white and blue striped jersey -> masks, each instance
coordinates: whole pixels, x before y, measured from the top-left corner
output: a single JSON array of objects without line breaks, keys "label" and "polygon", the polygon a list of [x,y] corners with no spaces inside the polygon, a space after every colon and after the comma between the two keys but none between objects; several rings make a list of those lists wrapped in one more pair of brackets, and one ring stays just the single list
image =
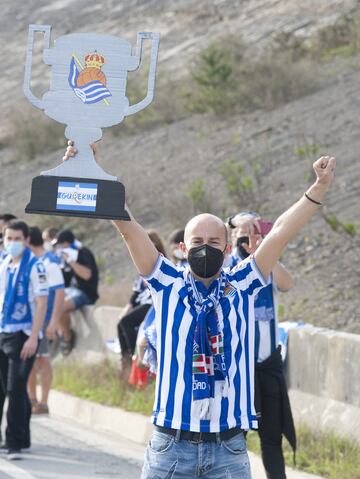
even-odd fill
[{"label": "white and blue striped jersey", "polygon": [[[254,305],[255,313],[255,362],[261,362],[267,359],[276,349],[279,343],[278,318],[277,288],[272,276],[272,274],[268,285],[259,291],[259,292],[255,297]],[[230,256],[230,260],[229,264],[232,269],[243,260],[235,249]]]},{"label": "white and blue striped jersey", "polygon": [[[12,261],[12,257],[8,254],[0,266],[0,332],[11,333],[19,331],[23,331],[27,335],[31,335],[31,325],[25,324],[9,324],[4,327],[2,325],[3,318],[2,311],[6,293],[8,288],[12,289],[16,283],[17,273],[18,273],[20,264],[13,266]],[[48,296],[48,287],[46,274],[44,266],[42,262],[39,260],[31,267],[28,295],[28,300],[32,317],[34,315],[35,307],[35,297],[40,296]],[[35,257],[32,252],[30,258]],[[9,280],[12,275],[12,281]],[[43,337],[41,333],[39,337]]]},{"label": "white and blue striped jersey", "polygon": [[279,342],[278,319],[277,314],[277,289],[271,274],[270,284],[264,288],[256,295],[255,302],[255,362],[261,362],[267,359],[275,351],[278,346]]},{"label": "white and blue striped jersey", "polygon": [[46,328],[51,318],[54,306],[55,297],[57,289],[64,289],[64,278],[60,266],[60,260],[58,256],[51,252],[46,252],[40,259],[44,265],[46,272],[48,287],[48,298],[46,316],[45,314],[44,328]]},{"label": "white and blue striped jersey", "polygon": [[8,254],[4,249],[1,249],[0,252],[0,266],[3,261],[4,261]]},{"label": "white and blue striped jersey", "polygon": [[[227,282],[223,296],[220,300],[216,311],[220,329],[223,333],[225,361],[228,371],[229,385],[226,397],[221,393],[225,381],[216,381],[215,397],[210,399],[209,419],[199,420],[198,401],[193,401],[192,358],[193,354],[194,332],[197,314],[193,305],[189,303],[188,291],[185,281],[188,270],[179,269],[164,257],[160,256],[151,275],[145,278],[152,294],[156,320],[158,372],[156,382],[156,391],[153,415],[154,424],[170,428],[195,431],[217,432],[236,427],[247,429],[257,427],[254,398],[254,298],[256,293],[267,284],[252,259],[227,275]],[[217,285],[215,281],[206,289],[203,283],[196,281],[196,286],[204,297]]]},{"label": "white and blue striped jersey", "polygon": [[137,276],[133,284],[133,289],[132,287],[133,294],[131,298],[131,302],[133,306],[137,306],[147,304],[152,304],[152,300],[150,292],[148,286],[141,276]]}]

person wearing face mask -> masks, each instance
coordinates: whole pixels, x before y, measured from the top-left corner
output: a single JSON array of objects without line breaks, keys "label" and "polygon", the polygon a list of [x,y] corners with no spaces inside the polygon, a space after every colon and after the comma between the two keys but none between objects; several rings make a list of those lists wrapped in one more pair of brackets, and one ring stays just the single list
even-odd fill
[{"label": "person wearing face mask", "polygon": [[[8,222],[17,218],[12,214],[6,213],[0,215],[0,265],[5,258],[8,254],[3,246],[3,232],[4,228]],[[2,442],[2,435],[1,426],[3,414],[3,410],[6,396],[6,387],[0,383],[0,445]]]},{"label": "person wearing face mask", "polygon": [[[263,463],[268,479],[286,479],[285,464],[282,449],[282,439],[283,433],[296,453],[296,434],[289,400],[287,391],[279,342],[277,300],[278,291],[285,292],[293,287],[292,277],[283,264],[278,261],[271,272],[269,284],[258,292],[254,300],[255,320],[255,370],[256,374],[255,393],[255,402],[259,423],[258,433],[259,433]],[[233,250],[231,256],[231,267],[235,267],[255,252],[269,231],[270,223],[262,220],[259,214],[252,212],[242,212],[228,219],[228,223],[233,232]]]},{"label": "person wearing face mask", "polygon": [[85,306],[94,304],[98,298],[98,283],[99,277],[97,264],[94,256],[90,249],[84,246],[76,239],[74,234],[71,230],[65,229],[58,233],[57,238],[51,242],[56,248],[55,250],[60,259],[60,264],[64,278],[65,288],[65,299],[62,314],[60,320],[60,328],[62,333],[60,339],[60,350],[65,357],[70,354],[75,345],[76,339],[75,331],[71,327],[71,312],[72,312]]},{"label": "person wearing face mask", "polygon": [[21,455],[21,449],[30,447],[30,425],[31,407],[27,392],[27,381],[34,362],[38,347],[38,343],[46,313],[48,289],[45,267],[31,251],[27,246],[28,227],[25,222],[18,220],[12,220],[4,228],[4,248],[8,254],[0,267],[0,376],[2,386],[6,388],[8,399],[7,422],[5,446],[8,459],[19,459]]},{"label": "person wearing face mask", "polygon": [[42,232],[43,246],[46,252],[50,252],[55,253],[55,247],[53,243],[56,242],[57,234],[58,236],[59,230],[55,227],[47,227],[49,228],[45,228]]},{"label": "person wearing face mask", "polygon": [[[189,264],[189,268],[181,269],[159,254],[146,232],[130,213],[130,221],[113,220],[113,222],[126,244],[137,270],[148,283],[153,299],[157,337],[158,370],[153,415],[154,431],[147,448],[141,478],[166,477],[189,479],[199,476],[216,479],[225,475],[242,479],[251,478],[244,431],[258,426],[254,403],[254,297],[267,283],[267,279],[287,244],[304,227],[316,212],[332,181],[335,162],[334,157],[322,157],[314,163],[316,181],[296,203],[278,218],[270,232],[253,255],[230,272],[226,272],[222,267],[225,255],[229,254],[231,247],[227,239],[227,230],[221,219],[211,214],[200,214],[187,223],[181,249]],[[76,146],[70,141],[63,160],[76,156]],[[98,161],[98,145],[92,146]]]},{"label": "person wearing face mask", "polygon": [[180,245],[184,240],[184,229],[176,229],[169,235],[168,239],[169,249],[171,257],[170,259],[172,260],[174,264],[180,267],[187,267],[187,262],[181,249]]},{"label": "person wearing face mask", "polygon": [[7,253],[4,248],[3,245],[3,230],[7,223],[12,220],[17,218],[13,214],[7,213],[0,215],[0,264],[7,255]]}]

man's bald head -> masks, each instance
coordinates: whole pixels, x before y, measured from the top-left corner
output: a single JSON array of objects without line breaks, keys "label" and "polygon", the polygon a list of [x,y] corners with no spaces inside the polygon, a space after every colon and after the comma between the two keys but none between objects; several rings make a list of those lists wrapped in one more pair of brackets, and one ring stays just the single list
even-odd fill
[{"label": "man's bald head", "polygon": [[205,243],[218,248],[224,249],[228,242],[227,231],[224,222],[218,217],[211,214],[205,213],[193,217],[187,224],[185,228],[184,239],[185,244],[188,249],[193,246],[197,246]]},{"label": "man's bald head", "polygon": [[189,262],[190,269],[195,276],[206,284],[210,284],[211,280],[218,276],[222,266],[224,258],[230,251],[231,247],[228,243],[227,232],[225,225],[221,219],[211,214],[201,214],[191,219],[185,227],[184,242],[179,245],[185,257]]}]

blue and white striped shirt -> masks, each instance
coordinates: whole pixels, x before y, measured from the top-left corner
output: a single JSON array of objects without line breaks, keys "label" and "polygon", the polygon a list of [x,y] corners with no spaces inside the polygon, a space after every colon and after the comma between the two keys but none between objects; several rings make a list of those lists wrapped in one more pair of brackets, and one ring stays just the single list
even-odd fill
[{"label": "blue and white striped shirt", "polygon": [[[278,307],[277,296],[278,290],[271,274],[268,285],[262,289],[255,297],[254,305],[255,313],[255,362],[261,362],[267,359],[276,349],[279,343],[278,320]],[[231,253],[229,265],[231,269],[243,260],[236,249]]]},{"label": "blue and white striped shirt", "polygon": [[51,318],[54,306],[56,291],[65,287],[63,275],[60,266],[60,259],[53,252],[47,252],[39,259],[43,262],[46,272],[49,293],[48,296],[47,309],[44,324],[44,328],[46,328]]},{"label": "blue and white striped shirt", "polygon": [[279,338],[277,312],[277,289],[271,274],[271,283],[260,291],[255,298],[255,362],[261,362],[267,359],[277,349],[279,342]]},{"label": "blue and white striped shirt", "polygon": [[[193,386],[192,363],[196,310],[189,301],[188,292],[185,281],[189,270],[178,269],[166,258],[160,256],[150,277],[145,277],[152,294],[156,317],[158,372],[156,382],[156,391],[153,415],[154,424],[170,428],[195,431],[217,432],[236,427],[247,429],[257,427],[256,415],[254,407],[254,296],[266,283],[252,258],[235,271],[227,274],[227,282],[224,293],[216,310],[220,328],[223,332],[225,361],[227,366],[229,382],[227,397],[223,397],[222,390],[225,381],[216,381],[215,397],[210,399],[210,410],[209,419],[199,421],[198,401],[193,401],[192,390]],[[216,280],[206,289],[203,283],[196,281],[196,286],[204,297],[216,286]]]}]

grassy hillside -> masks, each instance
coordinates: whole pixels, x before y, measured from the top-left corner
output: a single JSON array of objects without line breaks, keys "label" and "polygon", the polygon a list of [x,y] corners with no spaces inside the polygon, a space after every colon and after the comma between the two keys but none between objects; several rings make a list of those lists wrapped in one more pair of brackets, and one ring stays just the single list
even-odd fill
[{"label": "grassy hillside", "polygon": [[[258,208],[266,218],[273,219],[301,195],[311,181],[310,165],[318,155],[329,152],[339,158],[336,181],[322,211],[289,247],[283,259],[296,278],[296,288],[280,298],[283,318],[308,321],[317,324],[359,333],[359,296],[360,276],[357,270],[360,253],[358,204],[360,172],[358,157],[360,142],[357,128],[360,54],[359,14],[357,1],[331,1],[305,2],[265,0],[214,2],[184,0],[180,2],[144,1],[119,2],[105,1],[97,7],[69,0],[50,3],[41,2],[12,5],[2,2],[3,14],[0,20],[0,37],[12,53],[5,58],[5,85],[0,94],[3,114],[0,119],[0,159],[2,168],[0,209],[21,215],[29,196],[31,177],[59,162],[63,153],[63,128],[26,104],[21,91],[27,23],[54,24],[54,37],[73,31],[108,32],[134,40],[136,31],[149,29],[161,32],[160,60],[155,101],[146,111],[103,133],[101,165],[124,182],[132,211],[145,226],[158,228],[164,237],[175,227],[183,226],[192,213],[210,211],[224,217],[241,209]],[[82,241],[95,250],[102,272],[103,302],[125,302],[134,272],[125,248],[108,222],[41,217],[27,217],[31,224],[72,226]],[[133,102],[144,93],[146,64],[129,78],[129,96]],[[33,87],[38,94],[47,89],[48,75],[39,62],[35,65]]]}]

